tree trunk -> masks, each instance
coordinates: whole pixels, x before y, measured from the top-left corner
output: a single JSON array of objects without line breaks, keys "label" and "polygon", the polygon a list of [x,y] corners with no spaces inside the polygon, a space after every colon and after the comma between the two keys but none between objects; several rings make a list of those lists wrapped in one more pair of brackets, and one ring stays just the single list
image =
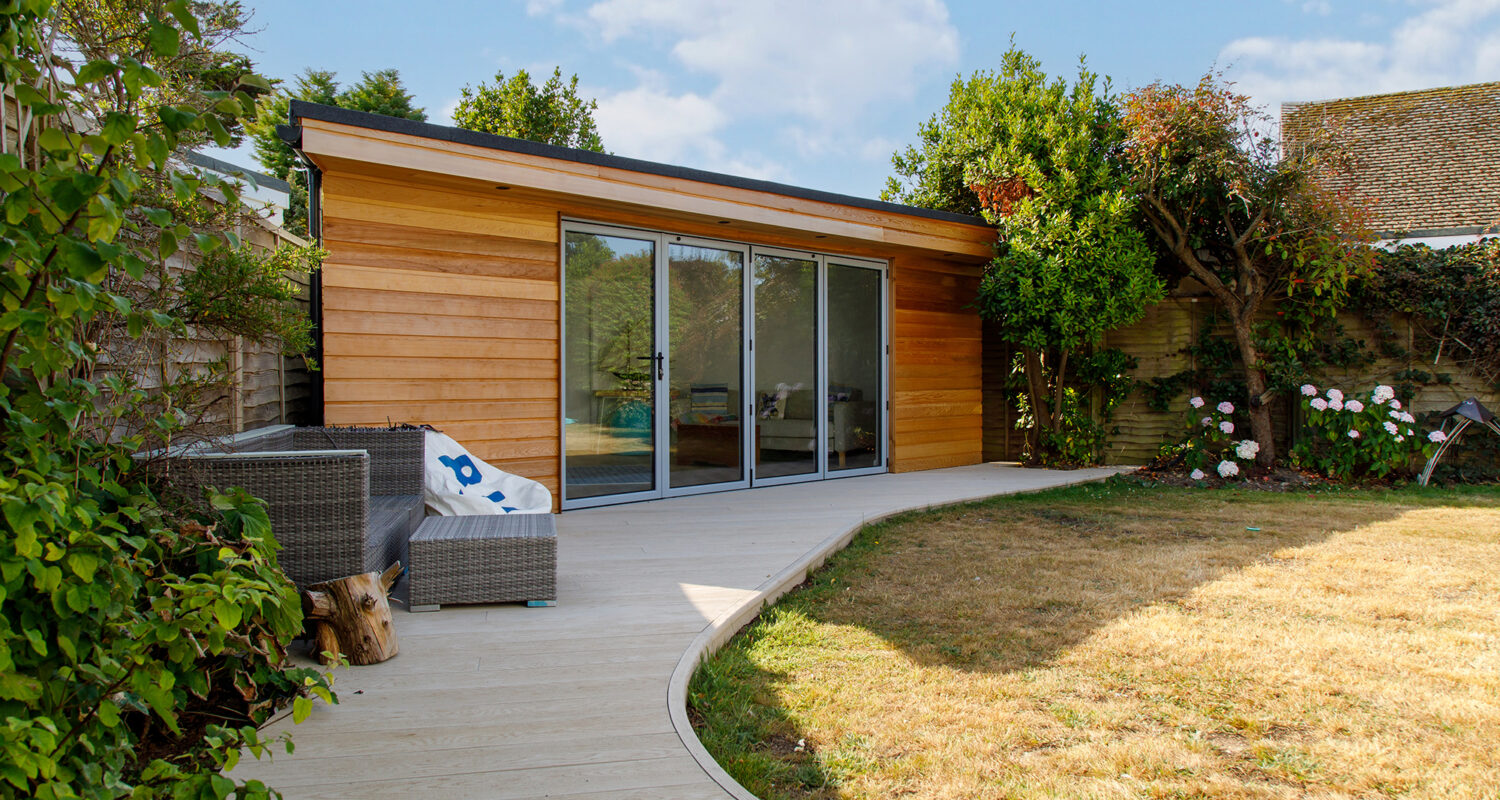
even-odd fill
[{"label": "tree trunk", "polygon": [[1032,463],[1037,461],[1040,451],[1042,430],[1052,430],[1052,414],[1048,406],[1049,393],[1043,375],[1043,366],[1040,354],[1033,348],[1023,347],[1024,369],[1033,423],[1027,434]]},{"label": "tree trunk", "polygon": [[1243,364],[1247,387],[1247,411],[1250,421],[1252,437],[1260,447],[1255,460],[1257,465],[1268,468],[1274,465],[1276,456],[1273,430],[1269,406],[1265,404],[1266,384],[1264,371],[1259,367],[1260,359],[1254,342],[1251,320],[1236,313],[1233,319],[1233,330]]},{"label": "tree trunk", "polygon": [[398,645],[391,618],[387,595],[401,570],[399,562],[382,573],[371,572],[313,585],[303,595],[304,616],[313,624],[320,661],[325,664],[335,663],[339,654],[343,654],[352,665],[365,665],[383,662],[398,654]]}]

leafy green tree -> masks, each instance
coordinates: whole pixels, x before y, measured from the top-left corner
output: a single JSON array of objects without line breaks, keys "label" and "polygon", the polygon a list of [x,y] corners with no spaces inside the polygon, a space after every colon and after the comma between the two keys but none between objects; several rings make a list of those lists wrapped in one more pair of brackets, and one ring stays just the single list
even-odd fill
[{"label": "leafy green tree", "polygon": [[[262,505],[238,491],[213,495],[211,515],[163,499],[159,484],[135,457],[149,435],[168,436],[181,429],[184,410],[118,373],[111,358],[109,330],[132,342],[156,331],[185,336],[190,320],[254,336],[258,324],[280,327],[273,286],[258,285],[260,271],[243,258],[228,258],[174,304],[144,304],[125,288],[169,277],[168,259],[236,252],[237,237],[202,221],[239,202],[235,184],[175,168],[172,154],[203,140],[231,143],[230,125],[249,114],[265,80],[242,73],[229,90],[208,90],[173,65],[185,48],[205,47],[204,5],[181,0],[110,4],[118,26],[79,28],[68,4],[23,0],[0,8],[0,69],[18,130],[0,161],[0,293],[7,297],[0,319],[0,600],[0,798],[255,798],[269,795],[266,786],[226,778],[245,747],[259,757],[268,745],[258,732],[282,701],[294,698],[294,717],[307,715],[311,693],[330,698],[326,681],[312,670],[288,669],[283,649],[301,626],[297,592],[276,566],[276,546]],[[123,436],[110,435],[128,415],[141,418]],[[245,293],[256,295],[248,309],[235,305]]]},{"label": "leafy green tree", "polygon": [[598,107],[595,100],[584,101],[577,93],[579,78],[574,74],[565,85],[558,66],[550,77],[539,89],[524,68],[507,80],[503,72],[496,72],[493,86],[481,82],[476,90],[466,86],[461,91],[462,96],[453,116],[457,127],[550,144],[599,152],[605,152],[593,116]]},{"label": "leafy green tree", "polygon": [[1107,331],[1134,322],[1164,293],[1163,281],[1154,273],[1154,254],[1135,222],[1136,206],[1118,155],[1125,136],[1108,86],[1081,63],[1075,82],[1047,78],[1036,59],[1013,47],[1004,55],[999,72],[981,72],[952,84],[948,105],[921,128],[922,149],[910,148],[892,159],[900,179],[890,179],[885,198],[955,211],[977,211],[998,228],[997,254],[982,277],[977,305],[982,316],[997,323],[1001,336],[1021,347],[1026,387],[1024,406],[1031,423],[1031,457],[1042,462],[1094,460],[1101,440],[1077,391],[1069,386],[1069,356],[1099,343]]},{"label": "leafy green tree", "polygon": [[282,88],[260,99],[254,119],[245,124],[252,139],[257,159],[268,174],[289,182],[292,186],[289,206],[283,218],[283,227],[298,235],[307,235],[308,186],[306,176],[295,153],[276,133],[276,127],[289,121],[290,104],[292,99],[419,121],[426,121],[425,110],[413,106],[414,98],[404,87],[397,70],[387,69],[363,73],[360,82],[341,91],[334,72],[307,68],[296,79],[291,89]]},{"label": "leafy green tree", "polygon": [[1324,171],[1346,168],[1345,158],[1332,131],[1308,131],[1300,147],[1285,152],[1269,134],[1267,117],[1219,77],[1209,73],[1195,86],[1152,84],[1123,97],[1124,160],[1129,166],[1130,186],[1153,237],[1179,270],[1202,284],[1230,323],[1243,373],[1252,436],[1259,445],[1257,464],[1270,467],[1277,458],[1269,403],[1277,391],[1265,353],[1275,351],[1290,359],[1316,346],[1321,324],[1330,322],[1347,301],[1352,281],[1370,272],[1373,262],[1366,211],[1352,199],[1323,187],[1317,178]]}]

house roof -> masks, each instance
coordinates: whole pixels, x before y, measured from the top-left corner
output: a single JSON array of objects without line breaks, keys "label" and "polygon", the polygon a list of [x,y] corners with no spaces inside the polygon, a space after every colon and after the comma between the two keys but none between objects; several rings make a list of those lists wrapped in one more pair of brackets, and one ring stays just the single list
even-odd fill
[{"label": "house roof", "polygon": [[590,165],[773,194],[882,212],[989,227],[985,220],[978,217],[863,198],[785,184],[559,146],[388,116],[293,100],[290,106],[291,128],[280,130],[281,135],[297,147],[300,120],[309,119],[514,153],[563,160]]},{"label": "house roof", "polygon": [[1492,230],[1500,221],[1500,81],[1478,84],[1282,105],[1283,141],[1290,146],[1309,139],[1314,126],[1331,123],[1354,155],[1351,173],[1327,178],[1335,188],[1346,190],[1368,203],[1373,213],[1373,227],[1382,235],[1430,236],[1475,234]]}]

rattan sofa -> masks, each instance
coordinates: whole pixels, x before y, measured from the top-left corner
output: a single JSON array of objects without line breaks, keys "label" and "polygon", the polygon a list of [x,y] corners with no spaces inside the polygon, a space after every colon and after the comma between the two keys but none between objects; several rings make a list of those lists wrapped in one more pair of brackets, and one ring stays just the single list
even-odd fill
[{"label": "rattan sofa", "polygon": [[279,425],[240,434],[214,447],[194,447],[174,454],[170,460],[176,485],[196,494],[199,486],[241,487],[267,502],[272,528],[282,549],[279,558],[282,569],[299,587],[361,573],[381,570],[398,561],[406,565],[409,536],[422,524],[425,511],[422,496],[424,437],[422,430],[298,427]]}]

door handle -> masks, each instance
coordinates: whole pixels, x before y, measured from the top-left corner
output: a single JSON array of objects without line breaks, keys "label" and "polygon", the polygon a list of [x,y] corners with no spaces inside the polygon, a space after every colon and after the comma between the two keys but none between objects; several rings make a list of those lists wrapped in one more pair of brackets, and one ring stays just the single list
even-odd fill
[{"label": "door handle", "polygon": [[658,352],[655,357],[657,368],[657,376],[658,380],[664,379],[664,357],[662,353]]}]

